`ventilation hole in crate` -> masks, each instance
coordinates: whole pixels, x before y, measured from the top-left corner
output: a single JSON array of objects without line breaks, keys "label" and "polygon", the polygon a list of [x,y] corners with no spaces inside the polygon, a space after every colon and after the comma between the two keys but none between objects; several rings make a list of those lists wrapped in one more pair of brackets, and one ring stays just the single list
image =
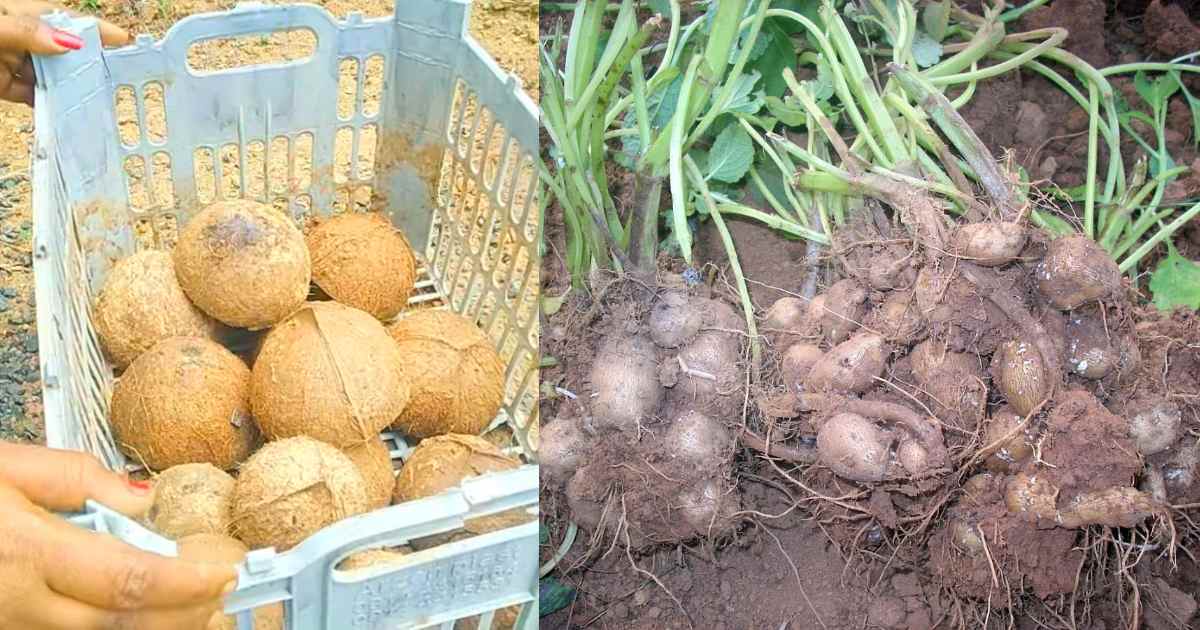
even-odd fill
[{"label": "ventilation hole in crate", "polygon": [[271,140],[267,166],[268,170],[268,192],[274,195],[286,194],[288,190],[288,138],[284,136],[278,136]]},{"label": "ventilation hole in crate", "polygon": [[284,197],[274,197],[271,202],[271,206],[276,210],[285,215],[289,214],[288,200]]},{"label": "ventilation hole in crate", "polygon": [[133,87],[125,85],[117,87],[114,97],[114,104],[116,120],[120,141],[124,146],[131,147],[138,145],[141,140],[140,128],[137,115],[136,99]]},{"label": "ventilation hole in crate", "polygon": [[171,159],[168,153],[161,151],[153,154],[152,161],[151,190],[155,206],[164,209],[171,209],[175,207],[174,181],[172,170]]},{"label": "ventilation hole in crate", "polygon": [[491,274],[491,285],[498,289],[503,289],[511,276],[515,251],[520,246],[511,226],[504,229],[502,233],[489,247],[488,251],[483,254],[495,262],[490,266],[493,270]]},{"label": "ventilation hole in crate", "polygon": [[133,224],[133,230],[136,247],[138,251],[155,249],[155,239],[152,219],[148,217],[144,217],[135,220]]},{"label": "ventilation hole in crate", "polygon": [[363,91],[363,117],[373,117],[378,115],[380,111],[383,91],[385,83],[385,61],[383,56],[377,54],[366,58]]},{"label": "ventilation hole in crate", "polygon": [[214,159],[212,149],[206,147],[196,148],[193,154],[193,175],[196,188],[196,199],[201,204],[208,204],[214,201],[216,197],[216,193],[214,169]]},{"label": "ventilation hole in crate", "polygon": [[507,131],[503,124],[497,121],[490,135],[486,156],[483,165],[483,183],[486,190],[493,192],[496,187],[496,179],[503,161]]},{"label": "ventilation hole in crate", "polygon": [[452,188],[454,165],[453,154],[451,150],[446,148],[443,153],[436,191],[436,201],[439,208],[446,208],[450,204]]},{"label": "ventilation hole in crate", "polygon": [[516,177],[517,166],[521,157],[519,143],[514,140],[509,143],[509,146],[503,157],[498,196],[502,205],[506,207],[511,207],[514,181]]},{"label": "ventilation hole in crate", "polygon": [[241,197],[241,166],[238,145],[232,143],[221,146],[219,154],[221,171],[220,192],[222,199],[233,199]]},{"label": "ventilation hole in crate", "polygon": [[178,239],[178,224],[176,216],[172,213],[163,213],[156,218],[155,225],[155,229],[157,236],[157,241],[160,248],[167,250],[173,249]]},{"label": "ventilation hole in crate", "polygon": [[518,244],[513,253],[515,259],[506,289],[507,293],[507,298],[511,301],[519,299],[526,285],[527,277],[532,268],[530,253],[530,248],[522,244]]},{"label": "ventilation hole in crate", "polygon": [[378,136],[376,124],[368,124],[359,129],[359,142],[357,160],[358,179],[369,181],[374,179]]},{"label": "ventilation hole in crate", "polygon": [[150,202],[146,182],[146,166],[143,157],[134,155],[127,157],[124,162],[124,171],[126,176],[128,197],[131,210],[138,212],[143,212],[150,208]]},{"label": "ventilation hole in crate", "polygon": [[463,207],[466,201],[465,191],[467,186],[467,178],[463,168],[456,168],[451,190],[450,200],[446,207],[448,219],[455,224],[462,222],[465,212]]},{"label": "ventilation hole in crate", "polygon": [[294,202],[296,218],[303,224],[308,218],[312,216],[313,202],[312,197],[307,194],[301,194],[296,197]]},{"label": "ventilation hole in crate", "polygon": [[463,117],[456,141],[456,146],[459,158],[466,160],[470,154],[474,141],[473,134],[475,130],[475,125],[480,112],[480,106],[477,93],[471,90],[466,99],[463,109]]},{"label": "ventilation hole in crate", "polygon": [[310,131],[296,135],[293,141],[294,161],[292,166],[293,192],[307,192],[312,186],[313,135]]},{"label": "ventilation hole in crate", "polygon": [[353,210],[357,212],[366,212],[371,210],[373,199],[373,186],[357,186],[352,193]]},{"label": "ventilation hole in crate", "polygon": [[513,198],[511,206],[511,217],[514,222],[520,222],[525,215],[534,184],[534,171],[532,157],[528,155],[524,155],[521,160],[513,190]]},{"label": "ventilation hole in crate", "polygon": [[494,115],[490,109],[485,106],[480,109],[476,128],[472,135],[472,147],[470,152],[469,161],[471,172],[477,175],[481,173],[487,153],[491,149],[489,145],[493,125],[495,121]]},{"label": "ventilation hole in crate", "polygon": [[338,97],[337,102],[337,115],[340,120],[350,120],[354,115],[357,104],[357,89],[359,61],[354,58],[342,58],[339,63]]},{"label": "ventilation hole in crate", "polygon": [[311,29],[292,29],[283,31],[210,39],[195,43],[187,49],[187,62],[189,70],[199,73],[209,73],[264,64],[297,63],[311,58],[316,50],[317,37]]},{"label": "ventilation hole in crate", "polygon": [[253,140],[246,145],[246,185],[247,189],[246,198],[266,201],[266,184],[265,143],[260,140]]},{"label": "ventilation hole in crate", "polygon": [[341,127],[336,132],[334,142],[334,183],[341,184],[349,181],[353,146],[353,129],[349,127]]},{"label": "ventilation hole in crate", "polygon": [[459,140],[459,129],[461,126],[467,98],[467,87],[465,82],[461,79],[456,80],[452,99],[450,115],[448,118],[447,140],[451,146],[455,146]]},{"label": "ventilation hole in crate", "polygon": [[150,82],[143,87],[143,98],[146,136],[148,141],[155,144],[162,144],[166,141],[168,130],[165,111],[164,90],[162,83],[156,82]]},{"label": "ventilation hole in crate", "polygon": [[332,213],[336,215],[346,213],[350,208],[350,192],[345,188],[339,188],[334,194]]}]

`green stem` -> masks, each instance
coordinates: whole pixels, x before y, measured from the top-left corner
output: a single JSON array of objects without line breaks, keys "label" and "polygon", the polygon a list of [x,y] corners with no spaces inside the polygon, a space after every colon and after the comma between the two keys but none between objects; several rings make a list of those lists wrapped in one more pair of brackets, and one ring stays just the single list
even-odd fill
[{"label": "green stem", "polygon": [[[670,130],[669,159],[670,186],[672,198],[673,233],[686,263],[691,266],[693,262],[692,253],[692,240],[686,213],[687,200],[683,164],[684,121],[688,111],[697,73],[702,60],[701,56],[694,56],[689,64],[680,93],[677,107]],[[707,90],[699,90],[706,96]]]},{"label": "green stem", "polygon": [[964,73],[932,77],[929,82],[935,86],[950,85],[970,81],[976,81],[991,78],[1012,70],[1033,59],[1065,40],[1067,36],[1067,30],[1059,28],[1041,29],[1050,32],[1048,38],[1006,61],[994,65]]},{"label": "green stem", "polygon": [[1106,67],[1098,71],[1101,75],[1106,77],[1118,74],[1141,71],[1157,72],[1180,71],[1200,73],[1200,65],[1180,63],[1150,62],[1139,62]]},{"label": "green stem", "polygon": [[1085,183],[1084,228],[1084,234],[1092,239],[1096,239],[1095,194],[1096,174],[1098,150],[1098,133],[1099,107],[1098,91],[1095,83],[1088,83],[1089,94],[1088,107],[1089,120],[1088,133],[1087,168]]},{"label": "green stem", "polygon": [[1123,274],[1136,267],[1142,258],[1156,246],[1168,238],[1200,213],[1200,202],[1196,204],[1167,225],[1163,227],[1141,246],[1134,251],[1123,261],[1119,264],[1119,268]]}]

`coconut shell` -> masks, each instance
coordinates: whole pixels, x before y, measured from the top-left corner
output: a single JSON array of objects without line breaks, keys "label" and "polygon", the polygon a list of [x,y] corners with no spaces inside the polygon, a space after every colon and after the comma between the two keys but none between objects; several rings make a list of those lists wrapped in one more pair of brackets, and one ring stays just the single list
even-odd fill
[{"label": "coconut shell", "polygon": [[311,302],[267,333],[259,350],[252,374],[252,405],[264,433],[270,440],[306,435],[343,448],[378,438],[378,433],[400,414],[409,399],[409,389],[401,371],[401,355],[378,320],[362,311],[331,302]]},{"label": "coconut shell", "polygon": [[373,510],[388,506],[391,502],[391,497],[395,482],[395,474],[389,450],[381,440],[373,439],[360,444],[342,449],[363,475],[366,485],[367,494]]},{"label": "coconut shell", "polygon": [[412,437],[422,438],[449,433],[477,434],[483,431],[497,414],[504,399],[504,364],[492,343],[477,326],[465,317],[443,310],[423,310],[402,318],[387,330],[396,342],[402,359],[396,363],[412,391],[409,403],[395,419],[392,427]]},{"label": "coconut shell", "polygon": [[[249,551],[244,544],[228,535],[220,534],[195,534],[178,540],[178,552],[181,559],[196,562],[227,564],[234,564],[242,562]],[[254,630],[282,630],[284,616],[283,603],[276,603],[253,609]],[[236,617],[230,615],[225,616],[215,616],[205,630],[237,630]]]},{"label": "coconut shell", "polygon": [[258,442],[258,431],[251,416],[249,403],[250,371],[240,359],[216,342],[202,338],[174,337],[161,342],[137,358],[114,385],[109,419],[118,445],[132,459],[158,472],[181,464],[206,462],[224,470],[231,469],[249,455]]},{"label": "coconut shell", "polygon": [[180,233],[174,252],[175,271],[180,285],[192,302],[207,314],[230,326],[255,330],[272,326],[290,315],[303,304],[308,294],[311,276],[310,259],[303,235],[291,219],[270,206],[252,200],[223,200],[207,207],[190,220]]},{"label": "coconut shell", "polygon": [[195,534],[227,534],[232,517],[232,499],[235,481],[230,475],[209,463],[179,465],[167,469],[156,478],[154,486],[155,492],[154,501],[147,514],[147,519],[151,527],[168,538],[178,539]]},{"label": "coconut shell", "polygon": [[363,310],[382,320],[391,320],[405,307],[416,282],[416,263],[411,246],[401,231],[382,215],[371,213],[346,213],[334,217],[321,223],[309,232],[306,241],[312,261],[313,282],[328,295],[339,302]]},{"label": "coconut shell", "polygon": [[101,344],[108,357],[118,369],[123,369],[139,356],[160,341],[174,336],[211,337],[216,333],[216,323],[191,303],[177,281],[171,256],[167,252],[147,250],[135,254],[118,262],[110,272],[96,302],[93,312],[93,321]]},{"label": "coconut shell", "polygon": [[449,434],[426,439],[420,442],[410,455],[397,476],[393,497],[395,503],[414,500],[435,495],[461,484],[464,479],[492,472],[514,469],[522,465],[519,460],[506,456],[498,447],[483,439],[472,435]]},{"label": "coconut shell", "polygon": [[371,507],[363,476],[348,456],[330,445],[308,437],[295,437],[269,443],[252,456],[241,468],[234,493],[232,530],[235,536],[252,548],[273,547],[280,551],[291,548],[319,530],[342,519],[369,511]]},{"label": "coconut shell", "polygon": [[354,571],[375,566],[399,565],[405,562],[405,558],[414,551],[406,546],[369,549],[351,554],[338,563],[337,569],[341,571]]}]

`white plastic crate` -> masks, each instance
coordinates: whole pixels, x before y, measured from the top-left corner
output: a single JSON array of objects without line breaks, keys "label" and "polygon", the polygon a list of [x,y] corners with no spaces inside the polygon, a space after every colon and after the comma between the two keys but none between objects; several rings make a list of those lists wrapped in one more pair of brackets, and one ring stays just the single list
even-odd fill
[{"label": "white plastic crate", "polygon": [[[106,423],[113,373],[100,350],[90,318],[91,303],[114,262],[141,249],[172,247],[176,233],[202,205],[216,198],[247,197],[274,204],[302,222],[309,216],[379,207],[423,250],[420,289],[412,302],[434,302],[475,319],[493,340],[507,364],[505,405],[493,426],[509,424],[516,448],[530,455],[537,449],[536,367],[539,212],[533,162],[537,139],[536,108],[513,76],[502,71],[467,31],[469,3],[465,0],[397,0],[394,16],[370,20],[353,13],[341,22],[318,6],[242,4],[231,11],[185,17],[158,42],[145,35],[120,50],[101,51],[95,19],[53,14],[46,20],[85,39],[83,51],[37,59],[34,160],[34,266],[47,441],[49,446],[90,451],[116,470],[128,465]],[[537,468],[530,467],[479,481],[434,499],[393,507],[331,526],[288,553],[253,552],[227,610],[233,612],[284,600],[291,629],[453,627],[453,620],[524,602],[523,623],[536,625],[537,522],[413,554],[408,564],[351,580],[331,570],[350,551],[455,529],[464,518],[537,503]],[[271,46],[282,37],[284,58],[250,67],[214,66],[205,46]],[[116,519],[94,506],[79,522],[92,527]],[[147,544],[173,551],[169,540]],[[397,457],[406,454],[401,441],[392,448]]]}]

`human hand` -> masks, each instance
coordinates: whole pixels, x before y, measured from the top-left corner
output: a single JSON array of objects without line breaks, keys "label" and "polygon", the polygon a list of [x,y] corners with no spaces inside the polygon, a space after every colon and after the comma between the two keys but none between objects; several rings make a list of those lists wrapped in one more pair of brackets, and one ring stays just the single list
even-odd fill
[{"label": "human hand", "polygon": [[82,453],[0,442],[0,629],[39,630],[202,630],[220,609],[222,597],[236,587],[236,570],[230,565],[194,563],[143,552],[111,536],[80,529],[46,510],[77,511],[91,498],[131,517],[140,518],[152,505],[153,493],[149,483],[130,481],[103,468],[95,458]]},{"label": "human hand", "polygon": [[[33,104],[34,74],[29,54],[54,55],[82,48],[83,42],[78,36],[52,28],[41,20],[40,16],[62,8],[54,4],[37,0],[0,0],[0,99]],[[129,33],[114,24],[101,20],[99,26],[101,40],[104,46],[123,45],[129,41]]]}]

